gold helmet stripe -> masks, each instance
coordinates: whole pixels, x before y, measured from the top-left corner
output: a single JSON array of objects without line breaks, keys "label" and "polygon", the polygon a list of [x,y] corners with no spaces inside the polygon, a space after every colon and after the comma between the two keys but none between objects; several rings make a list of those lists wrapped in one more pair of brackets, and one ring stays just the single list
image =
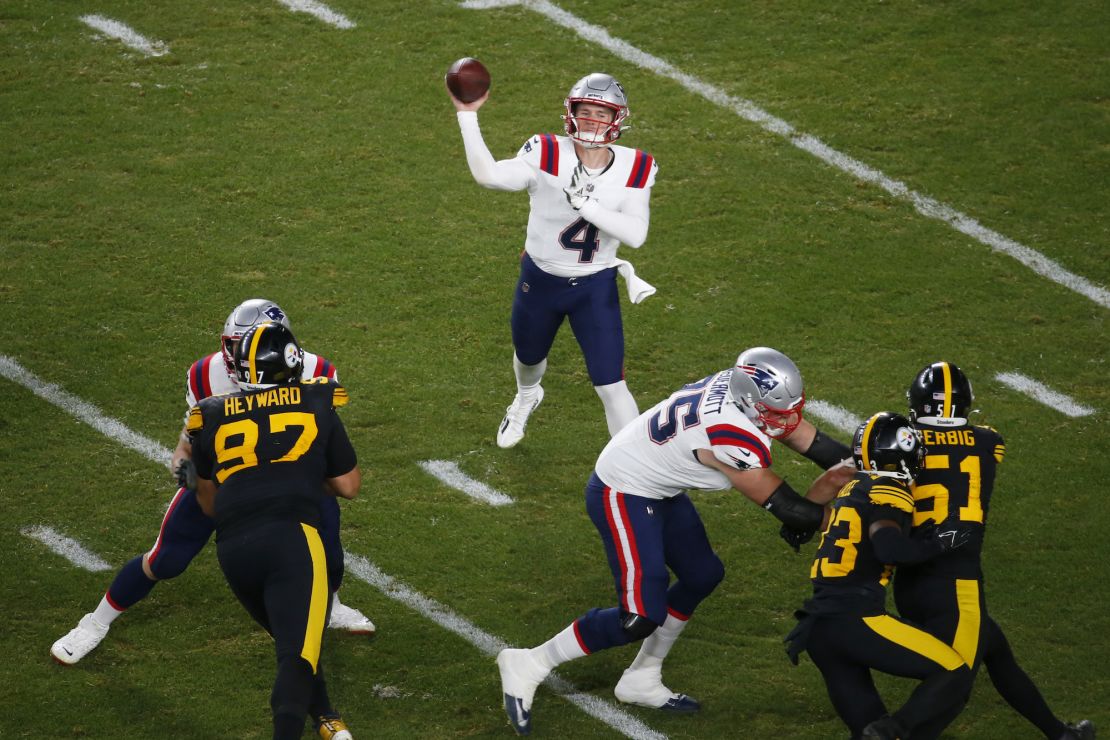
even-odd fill
[{"label": "gold helmet stripe", "polygon": [[944,388],[944,404],[942,408],[941,416],[950,418],[954,417],[954,410],[952,394],[952,377],[949,363],[945,362],[940,363],[942,368]]},{"label": "gold helmet stripe", "polygon": [[864,470],[868,471],[872,470],[872,463],[868,456],[869,438],[874,425],[880,414],[874,414],[867,422],[861,440],[861,457]]},{"label": "gold helmet stripe", "polygon": [[256,367],[256,356],[257,350],[261,336],[268,327],[264,324],[258,326],[257,330],[254,332],[248,354],[249,370],[248,382],[252,384],[257,384],[258,382]]}]

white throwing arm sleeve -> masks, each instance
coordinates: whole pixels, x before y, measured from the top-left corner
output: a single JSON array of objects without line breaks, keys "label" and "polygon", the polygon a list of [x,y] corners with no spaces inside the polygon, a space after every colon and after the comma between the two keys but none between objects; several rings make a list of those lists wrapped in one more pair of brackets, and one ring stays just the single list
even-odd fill
[{"label": "white throwing arm sleeve", "polygon": [[487,188],[510,191],[517,191],[527,189],[533,184],[535,176],[531,167],[521,159],[495,160],[485,144],[479,126],[476,111],[459,111],[457,115],[469,167],[476,182]]},{"label": "white throwing arm sleeve", "polygon": [[581,216],[604,232],[614,237],[624,244],[634,248],[639,248],[645,242],[648,232],[650,212],[649,208],[650,188],[632,190],[625,201],[621,211],[616,211],[605,208],[593,198],[578,211]]}]

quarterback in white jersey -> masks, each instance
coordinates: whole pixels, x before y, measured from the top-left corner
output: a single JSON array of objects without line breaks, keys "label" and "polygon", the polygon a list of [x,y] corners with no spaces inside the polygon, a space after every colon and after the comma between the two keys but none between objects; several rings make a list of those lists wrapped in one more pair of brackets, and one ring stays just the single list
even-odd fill
[{"label": "quarterback in white jersey", "polygon": [[[735,366],[683,387],[621,429],[602,451],[586,489],[586,508],[605,546],[619,605],[589,610],[561,632],[533,649],[506,649],[498,655],[506,714],[521,735],[529,731],[534,690],[555,666],[600,650],[643,640],[640,651],[615,688],[615,696],[622,702],[673,712],[697,712],[700,704],[689,696],[671,691],[662,682],[662,663],[698,605],[709,596],[724,576],[724,566],[710,545],[705,529],[687,491],[736,489],[783,521],[782,537],[796,549],[810,539],[825,519],[825,505],[853,475],[849,447],[826,437],[801,417],[805,401],[801,375],[792,361],[776,350],[759,346],[740,353]],[[826,469],[802,498],[771,469],[771,444],[776,438]]]},{"label": "quarterback in white jersey", "polygon": [[453,97],[469,167],[475,181],[488,188],[511,191],[528,190],[531,205],[520,275],[515,292],[511,321],[517,393],[498,430],[497,441],[500,447],[512,447],[523,438],[528,417],[542,400],[545,362],[560,324],[567,318],[581,347],[592,383],[603,403],[610,436],[638,415],[637,407],[624,379],[624,337],[616,279],[618,271],[626,280],[630,300],[636,304],[655,292],[616,251],[621,243],[637,249],[646,241],[650,216],[649,202],[658,167],[650,153],[614,144],[627,127],[628,105],[623,87],[610,75],[595,73],[578,80],[565,99],[564,136],[543,133],[528,138],[513,159],[495,160],[482,138],[476,113],[489,95],[467,104]]}]

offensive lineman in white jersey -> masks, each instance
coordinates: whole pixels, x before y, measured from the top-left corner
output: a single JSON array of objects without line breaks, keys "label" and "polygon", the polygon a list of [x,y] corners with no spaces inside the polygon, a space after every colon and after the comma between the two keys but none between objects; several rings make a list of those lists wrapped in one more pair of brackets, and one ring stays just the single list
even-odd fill
[{"label": "offensive lineman in white jersey", "polygon": [[[121,568],[94,611],[85,615],[76,627],[53,644],[50,655],[58,662],[68,666],[77,663],[103,641],[115,619],[148,595],[157,583],[180,575],[205,546],[214,530],[214,521],[201,511],[194,490],[182,481],[166,511],[154,546],[148,551],[133,558]],[[278,305],[265,299],[250,299],[238,305],[227,317],[221,338],[221,351],[207,355],[193,363],[187,373],[186,392],[187,410],[204,398],[236,392],[240,388],[235,379],[234,355],[236,346],[245,332],[257,324],[276,321],[289,328],[289,318]],[[320,530],[327,557],[331,599],[328,627],[357,634],[374,635],[376,628],[372,621],[359,611],[340,602],[338,592],[343,576],[343,552],[339,537],[340,511],[334,497],[326,497],[322,509],[323,521]],[[338,379],[334,364],[319,356],[304,351],[302,378],[324,377]],[[192,445],[184,427],[172,456],[171,470],[177,471],[182,462],[192,460]]]},{"label": "offensive lineman in white jersey", "polygon": [[613,435],[638,415],[638,407],[624,380],[624,336],[615,274],[619,271],[626,279],[631,302],[638,303],[656,291],[637,276],[629,263],[616,257],[620,243],[637,249],[646,241],[649,223],[649,198],[658,167],[650,154],[614,144],[627,127],[628,107],[624,88],[610,75],[594,72],[575,83],[564,102],[566,136],[536,135],[526,141],[514,158],[496,161],[483,141],[476,114],[490,94],[466,104],[453,97],[470,170],[477,183],[492,189],[529,192],[531,206],[521,272],[515,291],[511,320],[517,393],[498,429],[497,444],[506,449],[522,440],[528,418],[545,396],[541,383],[550,349],[563,318],[568,318],[584,356],[589,376],[604,406],[609,433]]},{"label": "offensive lineman in white jersey", "polygon": [[[801,416],[805,400],[801,375],[792,361],[778,351],[759,346],[740,353],[735,366],[683,387],[624,427],[602,451],[586,489],[586,508],[602,539],[614,579],[619,606],[607,609],[593,608],[546,642],[532,649],[505,649],[498,656],[505,710],[517,734],[530,734],[532,701],[536,688],[556,665],[604,649],[643,640],[640,652],[615,687],[615,696],[622,702],[673,712],[697,712],[700,704],[689,696],[673,692],[662,683],[662,663],[698,604],[711,594],[724,575],[724,567],[710,545],[705,529],[685,489],[724,490],[733,487],[783,521],[782,536],[796,549],[823,525],[825,505],[854,474],[848,447],[827,437]],[[776,438],[826,469],[802,498],[771,469],[771,444]]]}]

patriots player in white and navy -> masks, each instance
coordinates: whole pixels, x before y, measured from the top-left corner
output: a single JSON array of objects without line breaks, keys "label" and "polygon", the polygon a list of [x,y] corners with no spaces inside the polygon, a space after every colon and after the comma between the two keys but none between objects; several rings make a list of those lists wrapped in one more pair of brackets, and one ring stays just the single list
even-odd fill
[{"label": "patriots player in white and navy", "polygon": [[[76,627],[52,645],[51,654],[56,661],[68,665],[76,663],[95,648],[107,634],[110,624],[127,609],[147,596],[158,582],[180,575],[205,546],[214,530],[213,521],[201,511],[194,488],[181,485],[170,502],[153,547],[148,551],[133,558],[121,568],[95,610],[85,615]],[[235,378],[234,351],[243,334],[257,324],[276,321],[289,328],[289,318],[278,305],[265,299],[250,299],[237,306],[226,319],[221,339],[221,351],[203,357],[190,366],[186,379],[186,409],[191,408],[205,398],[237,392],[239,387]],[[337,592],[343,577],[343,552],[339,537],[340,512],[335,497],[325,497],[322,509],[321,537],[325,547],[332,600],[329,627],[360,634],[374,634],[376,626],[359,611],[341,603]],[[338,380],[334,365],[322,357],[304,351],[302,378],[306,380],[316,377]],[[170,467],[176,471],[182,463],[192,458],[190,437],[183,427]]]},{"label": "patriots player in white and navy", "polygon": [[629,111],[624,88],[610,75],[595,72],[576,82],[565,99],[564,136],[541,134],[530,137],[512,159],[495,160],[484,142],[476,115],[490,93],[469,104],[450,96],[456,108],[469,168],[476,182],[487,188],[511,191],[528,190],[531,206],[521,270],[515,291],[511,319],[514,370],[518,391],[498,429],[497,444],[507,449],[522,440],[528,418],[543,399],[542,381],[550,349],[563,319],[568,319],[583,353],[590,378],[604,406],[609,433],[613,435],[638,415],[638,407],[624,379],[624,336],[616,278],[618,271],[626,278],[630,300],[636,304],[656,291],[636,275],[632,265],[616,256],[620,243],[638,249],[646,240],[649,223],[649,198],[659,167],[650,153],[614,144],[625,129]]},{"label": "patriots player in white and navy", "polygon": [[[591,609],[549,640],[532,649],[504,649],[498,656],[506,714],[519,735],[531,732],[531,706],[536,688],[556,665],[605,649],[644,640],[639,652],[614,689],[621,702],[675,712],[696,712],[700,704],[688,696],[671,691],[662,683],[662,663],[700,602],[710,595],[724,576],[724,566],[714,551],[687,490],[737,490],[784,522],[783,536],[793,547],[809,540],[823,524],[826,504],[853,474],[848,447],[825,436],[801,416],[805,401],[801,375],[792,361],[777,350],[758,346],[741,353],[734,366],[681,388],[618,432],[602,451],[586,489],[586,509],[603,542],[616,587],[617,607]],[[804,499],[772,470],[772,440],[778,440],[822,466],[827,471],[815,480]]]}]

